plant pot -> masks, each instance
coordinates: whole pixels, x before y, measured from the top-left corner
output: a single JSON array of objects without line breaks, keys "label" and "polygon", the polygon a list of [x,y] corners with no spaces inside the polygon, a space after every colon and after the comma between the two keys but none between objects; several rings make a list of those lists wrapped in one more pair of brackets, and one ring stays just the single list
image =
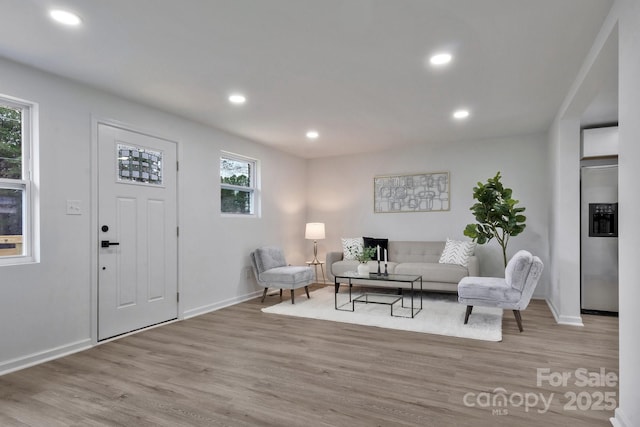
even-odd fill
[{"label": "plant pot", "polygon": [[363,276],[368,276],[369,274],[369,268],[368,264],[364,263],[359,263],[357,269],[358,275]]}]

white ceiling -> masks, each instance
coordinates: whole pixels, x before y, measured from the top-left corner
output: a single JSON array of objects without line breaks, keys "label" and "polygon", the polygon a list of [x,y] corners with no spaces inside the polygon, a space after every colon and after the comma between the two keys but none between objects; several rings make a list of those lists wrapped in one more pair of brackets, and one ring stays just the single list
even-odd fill
[{"label": "white ceiling", "polygon": [[[613,1],[607,0],[162,0],[0,0],[0,56],[68,77],[105,90],[283,150],[305,158],[312,158],[383,149],[405,144],[474,139],[547,131],[580,67]],[[50,6],[69,9],[80,15],[84,23],[78,29],[62,28],[47,17]],[[430,54],[444,49],[452,51],[455,60],[443,70],[434,70],[425,64]],[[245,93],[249,101],[241,107],[230,105],[226,99],[233,90]],[[472,114],[464,123],[451,120],[453,109],[466,106]],[[305,138],[306,130],[316,128],[321,137],[312,142]]]}]

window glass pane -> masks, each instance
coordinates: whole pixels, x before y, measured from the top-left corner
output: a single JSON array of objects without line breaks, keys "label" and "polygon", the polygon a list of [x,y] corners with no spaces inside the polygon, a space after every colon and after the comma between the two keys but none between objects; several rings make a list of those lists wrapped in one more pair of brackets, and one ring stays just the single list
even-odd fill
[{"label": "window glass pane", "polygon": [[0,104],[0,178],[22,179],[22,113],[20,109],[13,108]]},{"label": "window glass pane", "polygon": [[0,188],[0,256],[23,255],[23,213],[23,190]]},{"label": "window glass pane", "polygon": [[118,144],[117,149],[117,157],[118,161],[117,170],[118,180],[128,182],[162,185],[162,167],[163,153],[139,147],[130,146],[122,144]]},{"label": "window glass pane", "polygon": [[231,155],[227,156],[223,155],[220,159],[221,204],[221,212],[231,214],[254,215],[256,210],[256,161],[252,159]]},{"label": "window glass pane", "polygon": [[250,191],[235,190],[225,189],[221,189],[221,209],[223,213],[246,214],[252,214],[252,208],[251,203],[252,199]]},{"label": "window glass pane", "polygon": [[246,187],[251,187],[252,173],[252,166],[251,162],[225,158],[221,158],[221,164],[220,168],[221,182],[222,183]]}]

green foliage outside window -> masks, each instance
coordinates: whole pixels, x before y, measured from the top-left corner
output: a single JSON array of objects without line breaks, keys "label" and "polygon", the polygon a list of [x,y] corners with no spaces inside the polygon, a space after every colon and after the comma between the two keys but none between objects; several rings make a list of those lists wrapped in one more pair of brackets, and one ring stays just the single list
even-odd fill
[{"label": "green foliage outside window", "polygon": [[23,194],[22,190],[12,189],[4,189],[0,188],[0,236],[22,235],[22,200]]},{"label": "green foliage outside window", "polygon": [[22,179],[22,119],[20,110],[0,105],[0,178],[18,179]]},{"label": "green foliage outside window", "polygon": [[246,191],[242,191],[226,189],[221,189],[221,198],[222,212],[228,213],[251,214],[251,194]]},{"label": "green foliage outside window", "polygon": [[223,158],[221,160],[221,212],[235,214],[253,214],[253,200],[252,177],[253,167],[251,162],[242,160]]},{"label": "green foliage outside window", "polygon": [[[0,105],[0,178],[22,180],[22,110]],[[0,188],[0,235],[6,236],[17,235],[22,235],[22,206],[23,190],[8,188]]]}]

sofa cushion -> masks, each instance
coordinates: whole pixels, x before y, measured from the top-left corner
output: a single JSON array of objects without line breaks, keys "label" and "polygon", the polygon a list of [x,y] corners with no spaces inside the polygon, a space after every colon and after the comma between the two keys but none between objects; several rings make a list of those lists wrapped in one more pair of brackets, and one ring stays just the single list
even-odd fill
[{"label": "sofa cushion", "polygon": [[405,262],[397,265],[394,271],[395,274],[403,274],[422,275],[423,281],[457,283],[463,278],[468,276],[468,269],[459,265],[451,264],[427,263],[417,263]]},{"label": "sofa cushion", "polygon": [[256,264],[259,273],[263,272],[276,267],[286,266],[286,261],[282,249],[278,247],[268,246],[267,246],[256,249],[254,252]]},{"label": "sofa cushion", "polygon": [[356,254],[362,252],[363,246],[363,237],[355,237],[353,238],[341,238],[342,245],[343,251],[343,260],[356,260]]},{"label": "sofa cushion", "polygon": [[439,260],[439,263],[450,264],[457,264],[467,268],[469,262],[469,258],[473,255],[476,247],[476,242],[468,241],[458,241],[450,239],[447,239],[445,247]]},{"label": "sofa cushion", "polygon": [[[364,247],[373,247],[375,250],[380,245],[380,260],[384,262],[384,251],[388,249],[388,244],[389,240],[385,238],[381,238],[363,237]],[[377,262],[377,250],[374,254],[372,259]]]},{"label": "sofa cushion", "polygon": [[410,262],[422,262],[437,263],[445,246],[445,242],[398,241],[390,240],[388,246],[388,256],[389,260],[397,263]]},{"label": "sofa cushion", "polygon": [[357,271],[357,269],[359,262],[355,260],[341,260],[343,261],[338,261],[332,264],[331,271],[334,276],[343,274],[347,272],[353,272]]},{"label": "sofa cushion", "polygon": [[[343,275],[348,272],[353,272],[357,271],[359,263],[358,261],[346,260],[341,260],[343,261],[338,261],[332,264],[331,271],[334,276],[338,276]],[[370,261],[367,263],[370,272],[377,272],[377,261]],[[388,262],[387,265],[387,271],[389,274],[393,274],[397,264],[398,263]],[[384,272],[384,265],[385,264],[381,263],[381,272]]]}]

